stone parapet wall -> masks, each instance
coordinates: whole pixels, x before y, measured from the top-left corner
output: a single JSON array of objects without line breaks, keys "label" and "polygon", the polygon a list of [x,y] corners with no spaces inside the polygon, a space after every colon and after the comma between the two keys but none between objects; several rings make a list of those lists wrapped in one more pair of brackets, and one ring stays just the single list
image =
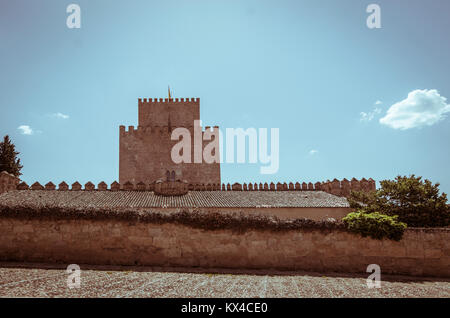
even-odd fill
[{"label": "stone parapet wall", "polygon": [[3,172],[0,172],[0,194],[8,191],[15,190],[20,181],[20,179],[9,173],[5,171],[1,171]]},{"label": "stone parapet wall", "polygon": [[[322,191],[339,196],[348,196],[351,191],[361,191],[368,192],[377,190],[374,179],[368,179],[362,178],[360,181],[354,178],[350,181],[344,179],[340,181],[336,179],[332,181],[309,183],[304,182],[276,183],[238,183],[230,184],[210,183],[206,184],[202,183],[186,183],[187,190],[192,191]],[[61,182],[58,187],[58,190],[85,190],[90,191],[95,190],[106,191],[104,190],[149,191],[155,191],[156,182],[147,184],[143,182],[135,183],[128,181],[121,184],[117,182],[113,182],[110,187],[104,182],[100,182],[97,187],[92,182],[88,182],[83,186],[78,182],[73,183],[70,187],[66,182]],[[38,181],[30,186],[23,181],[17,188],[19,190],[44,190],[56,190],[56,185],[50,182],[42,186]]]},{"label": "stone parapet wall", "polygon": [[218,268],[301,270],[324,272],[365,272],[369,264],[380,264],[382,273],[414,275],[421,276],[450,277],[450,229],[408,229],[400,242],[363,238],[340,230],[284,231],[279,232],[251,230],[239,234],[230,230],[219,230],[209,231],[176,224],[156,224],[132,221],[104,220],[50,220],[7,218],[0,218],[0,260],[5,261],[52,262],[87,264],[167,266]]}]

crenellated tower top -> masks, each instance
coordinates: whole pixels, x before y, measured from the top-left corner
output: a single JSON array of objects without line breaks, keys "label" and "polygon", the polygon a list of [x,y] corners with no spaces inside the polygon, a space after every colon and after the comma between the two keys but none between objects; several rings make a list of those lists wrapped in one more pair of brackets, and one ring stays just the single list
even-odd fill
[{"label": "crenellated tower top", "polygon": [[138,125],[144,127],[162,126],[181,127],[188,127],[193,126],[194,120],[200,120],[200,98],[147,98],[138,98],[138,104],[139,112]]}]

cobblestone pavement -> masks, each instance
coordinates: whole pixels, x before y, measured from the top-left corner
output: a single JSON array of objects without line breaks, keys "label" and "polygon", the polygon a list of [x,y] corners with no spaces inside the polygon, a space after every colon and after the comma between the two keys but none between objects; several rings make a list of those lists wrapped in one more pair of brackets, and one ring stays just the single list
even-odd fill
[{"label": "cobblestone pavement", "polygon": [[105,267],[81,266],[81,286],[77,289],[71,289],[67,287],[68,274],[63,267],[9,264],[0,264],[0,297],[216,297],[223,298],[246,297],[286,297],[293,298],[316,297],[439,297],[450,298],[450,279],[417,278],[383,275],[380,289],[369,289],[366,284],[366,276],[354,274],[320,274],[314,273],[264,272],[252,271],[203,273],[200,271],[173,269],[134,267]]}]

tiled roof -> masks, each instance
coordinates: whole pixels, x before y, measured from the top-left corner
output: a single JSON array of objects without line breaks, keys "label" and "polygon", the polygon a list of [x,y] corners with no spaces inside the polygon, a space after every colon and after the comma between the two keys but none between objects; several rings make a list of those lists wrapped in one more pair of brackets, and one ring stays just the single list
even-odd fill
[{"label": "tiled roof", "polygon": [[193,208],[220,207],[240,208],[251,207],[350,207],[346,198],[337,196],[321,191],[189,191],[187,195],[166,197],[157,195],[150,191],[60,191],[38,190],[16,190],[0,194],[0,204],[10,206],[23,205],[57,207],[63,206],[72,207],[89,207],[93,208],[110,207],[151,208],[172,207],[176,208],[181,207]]}]

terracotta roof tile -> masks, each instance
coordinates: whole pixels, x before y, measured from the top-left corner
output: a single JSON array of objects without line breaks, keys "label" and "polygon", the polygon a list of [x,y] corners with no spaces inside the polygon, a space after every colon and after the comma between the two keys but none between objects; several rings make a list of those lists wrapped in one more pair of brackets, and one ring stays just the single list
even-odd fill
[{"label": "terracotta roof tile", "polygon": [[0,204],[11,206],[17,205],[46,206],[91,207],[124,207],[147,208],[173,207],[177,208],[186,207],[190,208],[199,207],[229,207],[236,208],[269,206],[274,207],[350,207],[346,198],[337,196],[321,191],[189,191],[187,195],[166,197],[156,195],[150,191],[55,191],[33,190],[17,190],[4,193],[0,196]]}]

